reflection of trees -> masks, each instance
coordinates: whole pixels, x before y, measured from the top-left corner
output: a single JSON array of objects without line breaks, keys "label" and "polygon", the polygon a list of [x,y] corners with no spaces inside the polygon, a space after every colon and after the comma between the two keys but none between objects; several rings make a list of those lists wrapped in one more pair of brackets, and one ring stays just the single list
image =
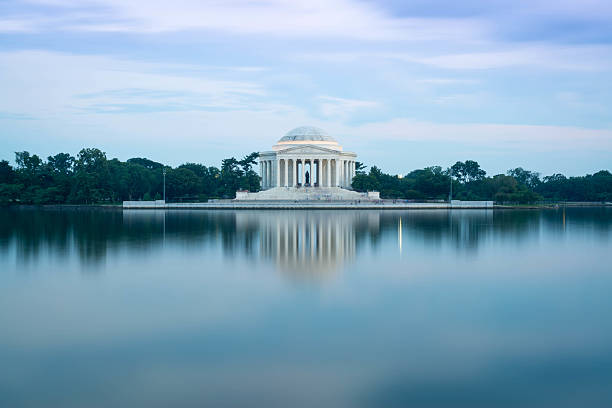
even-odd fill
[{"label": "reflection of trees", "polygon": [[0,244],[5,250],[12,241],[15,245],[17,259],[21,261],[35,260],[41,252],[50,249],[55,256],[67,257],[73,249],[77,251],[81,259],[94,260],[103,258],[106,254],[108,246],[113,237],[119,237],[121,228],[121,213],[116,211],[98,210],[88,210],[84,211],[76,210],[63,211],[41,210],[1,210],[0,215]]},{"label": "reflection of trees", "polygon": [[444,245],[453,247],[460,251],[472,251],[488,240],[518,240],[544,231],[560,234],[568,228],[578,228],[596,231],[608,238],[612,225],[612,208],[569,208],[542,211],[520,210],[494,211],[463,210],[361,211],[179,211],[131,210],[127,211],[95,209],[69,210],[47,210],[5,209],[0,212],[0,251],[6,252],[12,245],[19,261],[24,262],[37,259],[46,251],[57,257],[67,257],[77,253],[80,260],[87,263],[102,262],[109,253],[127,247],[132,251],[149,252],[165,243],[200,250],[205,247],[220,245],[225,256],[271,259],[283,270],[299,272],[304,270],[317,271],[332,270],[355,257],[361,247],[376,250],[387,240],[397,240],[399,219],[401,218],[404,240],[426,244],[435,248]]},{"label": "reflection of trees", "polygon": [[515,212],[510,216],[506,218],[503,211],[481,210],[454,210],[450,211],[438,210],[423,210],[421,211],[408,211],[388,213],[384,213],[381,218],[381,230],[386,231],[397,231],[399,218],[402,218],[402,232],[414,241],[420,241],[431,246],[439,246],[447,244],[460,250],[476,250],[480,243],[496,235],[522,235],[538,216],[539,212]]}]

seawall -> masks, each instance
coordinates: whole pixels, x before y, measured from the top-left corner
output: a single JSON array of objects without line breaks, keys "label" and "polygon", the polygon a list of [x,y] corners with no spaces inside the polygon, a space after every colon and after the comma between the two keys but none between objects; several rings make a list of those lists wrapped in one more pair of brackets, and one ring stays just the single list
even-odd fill
[{"label": "seawall", "polygon": [[294,209],[329,209],[346,210],[355,209],[359,210],[366,209],[374,209],[378,210],[391,209],[494,209],[493,201],[467,201],[459,202],[455,201],[451,204],[442,202],[438,203],[415,203],[384,201],[291,201],[236,201],[232,200],[202,203],[165,203],[161,200],[159,201],[127,201],[123,202],[123,209]]}]

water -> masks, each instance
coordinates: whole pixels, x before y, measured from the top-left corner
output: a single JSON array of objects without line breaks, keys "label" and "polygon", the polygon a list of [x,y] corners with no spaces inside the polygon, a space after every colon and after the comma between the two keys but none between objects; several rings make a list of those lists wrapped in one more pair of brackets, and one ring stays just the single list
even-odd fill
[{"label": "water", "polygon": [[211,406],[352,407],[604,407],[612,404],[612,208],[529,211],[253,211],[225,212],[221,211],[1,210],[0,218],[0,407],[191,407]]}]

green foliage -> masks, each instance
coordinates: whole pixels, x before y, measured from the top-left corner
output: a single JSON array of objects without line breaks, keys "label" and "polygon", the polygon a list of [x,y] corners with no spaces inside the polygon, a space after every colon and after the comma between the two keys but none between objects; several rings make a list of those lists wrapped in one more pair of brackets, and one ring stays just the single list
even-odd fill
[{"label": "green foliage", "polygon": [[48,165],[52,172],[63,175],[67,175],[72,172],[75,159],[70,154],[66,153],[59,153],[54,156],[49,156],[47,160]]},{"label": "green foliage", "polygon": [[438,166],[430,167],[423,169],[413,171],[404,177],[393,176],[383,173],[378,167],[374,166],[370,169],[369,174],[357,174],[353,179],[352,187],[357,191],[380,191],[381,197],[385,198],[410,199],[423,199],[430,198],[439,199],[448,197],[448,192],[450,185],[450,180],[447,174]]},{"label": "green foliage", "polygon": [[[239,160],[233,157],[223,160],[220,168],[190,162],[172,168],[145,158],[133,158],[123,162],[117,159],[108,160],[105,153],[96,148],[88,148],[80,151],[76,158],[67,153],[59,153],[44,160],[26,151],[15,153],[15,170],[6,160],[0,161],[0,205],[14,204],[115,203],[127,200],[163,199],[163,171],[166,170],[166,200],[171,201],[204,201],[210,198],[233,198],[237,190],[259,191],[260,179],[254,169],[259,154],[252,153]],[[418,200],[433,199],[448,199],[452,173],[453,198],[468,200],[493,200],[504,203],[530,203],[542,200],[566,201],[612,201],[612,174],[605,169],[589,176],[567,178],[561,174],[554,174],[541,179],[539,174],[519,167],[509,170],[506,175],[500,174],[489,178],[476,161],[459,162],[447,169],[437,166],[414,170],[402,177],[384,173],[379,167],[372,166],[366,174],[366,166],[357,161],[352,186],[356,191],[380,191],[382,198]]]},{"label": "green foliage", "polygon": [[355,164],[355,174],[358,175],[365,175],[365,171],[366,167],[362,162],[356,161]]},{"label": "green foliage", "polygon": [[15,172],[11,166],[10,165],[8,161],[4,160],[0,161],[0,183],[4,183],[9,184],[13,182],[15,178]]},{"label": "green foliage", "polygon": [[96,148],[87,148],[80,151],[76,158],[67,153],[60,153],[48,157],[46,162],[26,151],[16,153],[15,160],[17,165],[15,170],[6,160],[0,161],[0,204],[49,204],[70,203],[81,204],[104,203],[115,203],[127,200],[140,200],[163,199],[163,171],[166,170],[166,200],[171,201],[204,201],[212,198],[235,197],[236,189],[246,189],[254,192],[260,190],[260,178],[253,168],[257,163],[258,153],[252,153],[239,160],[232,158],[224,160],[220,169],[195,163],[185,163],[174,169],[146,158],[132,158],[124,162],[117,159],[108,160],[105,153]]},{"label": "green foliage", "polygon": [[0,205],[6,205],[18,202],[20,196],[24,188],[23,184],[12,184],[0,183]]},{"label": "green foliage", "polygon": [[545,177],[540,185],[538,185],[535,191],[548,199],[554,200],[577,201],[612,201],[612,174],[606,170],[602,170],[592,175],[587,175],[583,177],[572,177],[568,178],[561,174],[555,174]]},{"label": "green foliage", "polygon": [[164,167],[163,164],[144,158],[132,158],[127,160],[128,163],[132,164],[136,164],[146,168],[150,170],[162,169]]},{"label": "green foliage", "polygon": [[111,180],[108,162],[105,153],[96,148],[87,148],[81,150],[78,155],[74,167],[74,180],[68,201],[72,203],[83,203],[87,204],[113,202],[113,196],[111,188]]},{"label": "green foliage", "polygon": [[536,189],[541,184],[540,175],[539,173],[526,170],[520,167],[514,169],[508,170],[507,175],[513,177],[519,183],[531,189]]},{"label": "green foliage", "polygon": [[456,178],[465,183],[472,181],[482,180],[486,176],[486,172],[484,170],[480,169],[480,165],[475,161],[467,160],[464,162],[457,161],[451,168],[452,172],[452,176]]},{"label": "green foliage", "polygon": [[451,179],[450,173],[453,177],[453,198],[463,200],[493,200],[497,202],[526,204],[543,200],[594,201],[612,201],[612,175],[609,171],[603,170],[591,175],[567,178],[559,173],[541,179],[539,174],[519,167],[508,171],[507,175],[496,175],[492,177],[486,177],[486,173],[477,162],[470,160],[458,162],[449,169],[445,170],[438,166],[415,170],[400,178],[383,173],[379,168],[373,166],[368,174],[358,172],[351,183],[354,190],[363,192],[375,190],[380,191],[382,198],[393,199],[397,198],[413,200],[434,199],[448,199]]},{"label": "green foliage", "polygon": [[353,179],[352,184],[353,189],[357,191],[363,192],[370,191],[380,191],[380,184],[376,178],[370,175],[362,174],[356,174]]}]

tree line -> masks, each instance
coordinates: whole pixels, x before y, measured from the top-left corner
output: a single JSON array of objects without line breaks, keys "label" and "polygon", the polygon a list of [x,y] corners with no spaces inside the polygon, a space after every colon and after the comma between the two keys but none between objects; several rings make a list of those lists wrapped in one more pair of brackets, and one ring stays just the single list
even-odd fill
[{"label": "tree line", "polygon": [[[166,176],[166,200],[171,201],[206,201],[212,198],[234,198],[237,190],[260,191],[260,178],[254,168],[257,164],[258,153],[251,153],[239,161],[234,157],[222,160],[220,168],[196,163],[185,163],[175,168],[144,158],[131,158],[124,162],[117,159],[108,159],[105,153],[95,148],[81,149],[76,158],[67,153],[59,153],[45,160],[26,151],[15,153],[15,168],[6,160],[0,161],[0,204],[84,204],[117,203],[128,200],[145,200],[162,199],[164,171]],[[356,191],[380,191],[382,198],[419,200],[430,199],[448,199],[452,181],[453,198],[463,200],[490,200],[506,203],[530,203],[544,200],[557,201],[612,201],[612,174],[606,170],[580,177],[569,177],[559,174],[543,177],[538,173],[520,168],[511,169],[505,174],[488,176],[476,161],[466,160],[445,169],[435,166],[414,170],[403,176],[387,174],[374,165],[367,172],[364,164],[357,162],[356,173],[352,185]]]},{"label": "tree line", "polygon": [[561,174],[555,174],[543,177],[537,172],[526,170],[520,167],[508,170],[506,174],[500,174],[489,177],[476,161],[467,160],[463,162],[458,162],[446,169],[436,166],[415,170],[403,176],[385,174],[377,167],[373,165],[367,173],[363,164],[358,163],[352,185],[356,191],[380,191],[382,198],[423,200],[427,199],[448,199],[452,183],[453,199],[466,200],[491,200],[501,203],[531,203],[541,201],[588,201],[597,202],[612,201],[612,174],[605,169],[595,173],[577,177],[567,177]]},{"label": "tree line", "polygon": [[117,203],[128,200],[145,200],[162,199],[164,171],[166,179],[166,198],[170,201],[205,201],[211,198],[233,198],[237,190],[259,191],[260,181],[258,174],[253,170],[259,153],[252,153],[240,160],[233,157],[222,161],[220,168],[194,163],[185,163],[175,168],[144,158],[131,158],[124,162],[115,158],[109,160],[104,152],[95,148],[81,149],[76,158],[67,153],[59,153],[44,160],[37,155],[24,151],[15,153],[15,169],[6,160],[0,161],[0,204],[20,203],[25,204],[92,204]]}]

